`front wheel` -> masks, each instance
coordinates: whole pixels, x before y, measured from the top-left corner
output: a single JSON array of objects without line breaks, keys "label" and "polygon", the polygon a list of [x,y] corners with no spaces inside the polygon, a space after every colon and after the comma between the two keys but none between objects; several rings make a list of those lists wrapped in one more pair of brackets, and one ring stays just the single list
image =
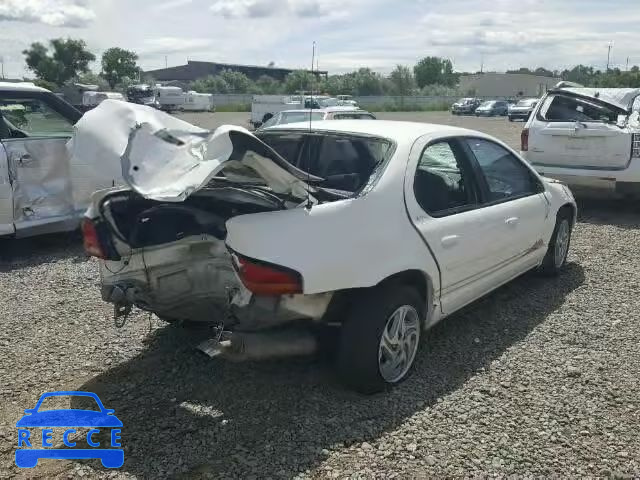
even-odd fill
[{"label": "front wheel", "polygon": [[541,273],[552,276],[557,275],[564,266],[567,258],[570,245],[572,226],[572,220],[568,211],[562,209],[558,214],[555,227],[547,251],[540,269]]},{"label": "front wheel", "polygon": [[414,363],[420,344],[422,326],[425,315],[425,302],[414,288],[402,285],[389,285],[374,288],[357,299],[342,328],[338,357],[338,371],[345,383],[361,393],[371,394],[393,386],[406,379]]}]

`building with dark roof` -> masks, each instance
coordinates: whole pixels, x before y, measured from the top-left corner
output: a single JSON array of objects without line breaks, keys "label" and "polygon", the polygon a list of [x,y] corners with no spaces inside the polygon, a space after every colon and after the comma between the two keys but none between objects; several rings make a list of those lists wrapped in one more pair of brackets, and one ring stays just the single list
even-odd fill
[{"label": "building with dark roof", "polygon": [[[152,77],[155,81],[162,82],[176,81],[181,82],[190,82],[210,76],[214,76],[219,74],[224,70],[228,70],[245,74],[250,79],[255,81],[261,76],[266,75],[280,81],[284,80],[287,75],[296,70],[276,67],[243,65],[198,61],[188,61],[186,65],[165,68],[145,72],[145,76]],[[326,77],[328,71],[314,71],[315,75]]]}]

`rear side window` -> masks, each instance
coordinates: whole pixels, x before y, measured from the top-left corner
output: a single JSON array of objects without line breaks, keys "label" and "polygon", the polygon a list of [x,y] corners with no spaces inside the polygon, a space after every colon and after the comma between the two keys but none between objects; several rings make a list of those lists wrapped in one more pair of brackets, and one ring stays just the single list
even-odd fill
[{"label": "rear side window", "polygon": [[610,108],[604,105],[584,99],[562,95],[550,95],[545,101],[540,110],[540,117],[544,120],[551,122],[570,122],[570,121],[615,123],[620,112],[613,108]]},{"label": "rear side window", "polygon": [[489,192],[488,202],[492,202],[525,196],[537,193],[539,189],[539,182],[530,170],[517,158],[510,152],[503,147],[489,140],[472,138],[466,140],[485,178]]}]

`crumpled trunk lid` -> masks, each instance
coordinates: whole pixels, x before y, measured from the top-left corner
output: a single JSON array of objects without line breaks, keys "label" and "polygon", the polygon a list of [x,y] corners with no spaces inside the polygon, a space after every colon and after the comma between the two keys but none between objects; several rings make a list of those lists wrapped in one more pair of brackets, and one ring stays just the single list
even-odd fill
[{"label": "crumpled trunk lid", "polygon": [[147,199],[170,202],[180,202],[205,186],[216,176],[223,175],[230,182],[245,184],[249,183],[267,185],[274,192],[301,200],[308,199],[315,201],[313,194],[315,190],[309,183],[320,182],[321,178],[311,176],[288,163],[270,147],[243,127],[224,125],[213,131],[201,129],[165,113],[146,106],[113,100],[106,100],[79,121],[73,139],[73,155],[86,157],[98,156],[108,169],[120,164],[123,182]]}]

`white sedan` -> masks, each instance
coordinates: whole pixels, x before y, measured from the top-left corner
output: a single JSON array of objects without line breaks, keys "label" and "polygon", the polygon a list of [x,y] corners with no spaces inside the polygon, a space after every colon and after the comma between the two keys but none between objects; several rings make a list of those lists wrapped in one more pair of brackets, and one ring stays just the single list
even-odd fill
[{"label": "white sedan", "polygon": [[[133,105],[122,104],[78,124],[76,135],[95,139],[82,154],[120,159],[124,144],[123,175],[128,187],[97,192],[82,224],[86,252],[101,259],[102,296],[123,316],[135,305],[171,322],[216,322],[219,334],[209,341],[209,353],[250,358],[307,353],[314,350],[317,331],[328,325],[340,327],[337,370],[346,383],[361,392],[374,392],[402,381],[411,370],[425,329],[528,270],[537,269],[546,274],[557,274],[565,264],[577,207],[567,186],[539,176],[519,155],[502,142],[479,132],[446,126],[417,123],[363,120],[315,122],[310,133],[308,124],[292,124],[272,128],[254,135],[240,127],[223,126],[210,133],[186,124],[166,130],[164,114]],[[102,134],[105,124],[111,126],[110,141]]]}]

